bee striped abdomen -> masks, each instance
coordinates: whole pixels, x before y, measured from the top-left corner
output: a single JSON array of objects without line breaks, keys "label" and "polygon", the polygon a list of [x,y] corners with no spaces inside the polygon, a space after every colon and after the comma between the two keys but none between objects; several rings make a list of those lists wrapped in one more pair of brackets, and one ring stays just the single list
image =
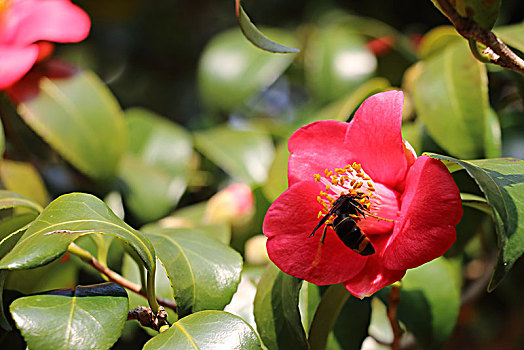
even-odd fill
[{"label": "bee striped abdomen", "polygon": [[369,239],[363,234],[361,230],[357,225],[355,221],[351,216],[342,214],[335,218],[333,223],[333,227],[335,231],[341,240],[344,244],[355,252],[359,254],[364,256],[374,254],[375,251]]}]

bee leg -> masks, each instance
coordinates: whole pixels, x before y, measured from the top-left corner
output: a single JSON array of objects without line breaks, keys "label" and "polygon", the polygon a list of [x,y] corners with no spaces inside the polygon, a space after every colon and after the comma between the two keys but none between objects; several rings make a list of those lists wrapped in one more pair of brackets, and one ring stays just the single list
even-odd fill
[{"label": "bee leg", "polygon": [[324,227],[322,236],[320,240],[321,243],[324,243],[325,238],[327,230],[328,225],[329,226],[333,227],[333,224],[326,224]]}]

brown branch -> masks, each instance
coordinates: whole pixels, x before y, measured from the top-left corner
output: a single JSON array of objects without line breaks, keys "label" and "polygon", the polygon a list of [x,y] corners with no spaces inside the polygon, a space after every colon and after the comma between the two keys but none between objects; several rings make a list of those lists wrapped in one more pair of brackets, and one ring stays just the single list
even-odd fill
[{"label": "brown branch", "polygon": [[400,349],[402,334],[402,330],[400,326],[399,322],[397,318],[397,311],[400,301],[400,287],[394,284],[391,288],[387,310],[387,316],[390,322],[392,328],[393,334],[393,340],[391,344],[391,350],[398,350]]},{"label": "brown branch", "polygon": [[471,19],[462,17],[449,2],[449,0],[436,0],[441,9],[456,28],[457,32],[465,38],[474,40],[483,44],[489,49],[486,53],[490,55],[491,62],[505,68],[524,74],[524,60],[517,55],[496,36],[492,31],[484,29]]},{"label": "brown branch", "polygon": [[169,326],[169,322],[167,320],[167,313],[163,307],[160,307],[158,314],[156,316],[150,308],[142,306],[138,306],[138,307],[128,312],[127,320],[137,320],[142,326],[151,328],[152,329],[158,331],[164,326]]},{"label": "brown branch", "polygon": [[[109,280],[118,284],[125,288],[130,290],[146,298],[147,298],[147,293],[143,291],[141,286],[126,279],[125,278],[102,264],[88,252],[84,250],[72,242],[68,251],[74,254],[79,257],[85,262],[96,269],[98,271],[106,276]],[[171,309],[177,311],[176,303],[172,300],[167,299],[156,296],[157,303],[163,306]]]}]

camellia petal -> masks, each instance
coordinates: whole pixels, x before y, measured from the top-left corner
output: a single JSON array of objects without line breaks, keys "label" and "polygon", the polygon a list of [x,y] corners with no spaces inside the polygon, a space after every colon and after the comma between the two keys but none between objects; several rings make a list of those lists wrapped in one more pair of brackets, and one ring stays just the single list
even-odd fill
[{"label": "camellia petal", "polygon": [[13,45],[21,46],[28,45],[37,41],[49,41],[65,43],[81,41],[87,37],[90,27],[90,19],[84,11],[69,1],[63,0],[48,0],[44,1],[30,0],[16,0],[8,12],[6,18],[7,23],[5,29],[4,27],[2,42]]},{"label": "camellia petal", "polygon": [[0,91],[10,86],[23,77],[31,68],[35,62],[38,56],[39,50],[37,45],[33,45],[22,47],[12,47],[0,45]]},{"label": "camellia petal", "polygon": [[348,164],[351,158],[351,154],[348,150],[344,148],[344,140],[347,130],[348,124],[343,122],[329,120],[329,121],[314,122],[299,129],[291,136],[288,142],[288,148],[290,152],[288,167],[288,180],[289,186],[301,181],[309,180],[313,180],[313,174],[318,173],[323,173],[325,169],[333,169]]},{"label": "camellia petal", "polygon": [[382,288],[387,286],[401,279],[405,274],[406,270],[389,270],[385,268],[380,258],[380,254],[384,249],[387,242],[387,236],[375,236],[369,237],[377,252],[376,254],[370,256],[366,264],[359,274],[348,281],[344,282],[346,289],[354,296],[361,298],[371,295]]},{"label": "camellia petal", "polygon": [[446,167],[438,160],[423,156],[418,158],[410,169],[406,181],[406,187],[401,199],[401,211],[393,233],[390,237],[382,256],[384,267],[391,269],[405,269],[417,267],[440,256],[449,249],[456,239],[456,231],[454,226],[458,224],[462,216],[462,209],[459,191]]},{"label": "camellia petal", "polygon": [[361,164],[371,178],[375,181],[397,190],[401,190],[400,186],[403,182],[407,169],[407,161],[401,134],[401,127],[403,104],[403,94],[399,91],[387,91],[369,97],[357,110],[353,119],[348,126],[344,144],[344,148],[359,156],[357,162]]},{"label": "camellia petal", "polygon": [[333,230],[328,229],[324,243],[320,243],[323,229],[319,229],[313,237],[309,237],[319,220],[317,215],[321,207],[316,200],[321,186],[317,183],[304,181],[297,183],[284,192],[271,206],[266,214],[263,226],[264,234],[268,237],[267,248],[269,257],[282,271],[296,277],[305,279],[310,282],[321,285],[339,283],[349,279],[358,274],[368,259],[355,253],[343,244]]}]

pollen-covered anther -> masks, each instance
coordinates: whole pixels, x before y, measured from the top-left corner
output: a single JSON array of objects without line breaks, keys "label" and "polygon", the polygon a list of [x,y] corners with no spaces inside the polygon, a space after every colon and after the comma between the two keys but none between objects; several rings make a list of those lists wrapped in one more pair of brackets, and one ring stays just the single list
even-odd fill
[{"label": "pollen-covered anther", "polygon": [[365,173],[360,164],[355,162],[352,164],[348,164],[342,168],[335,168],[334,170],[324,169],[324,176],[314,173],[315,182],[321,182],[326,188],[321,190],[317,199],[324,209],[324,215],[329,212],[333,204],[340,196],[345,195],[356,196],[360,197],[359,202],[368,210],[370,206],[370,200],[373,196],[375,189],[372,179]]}]

